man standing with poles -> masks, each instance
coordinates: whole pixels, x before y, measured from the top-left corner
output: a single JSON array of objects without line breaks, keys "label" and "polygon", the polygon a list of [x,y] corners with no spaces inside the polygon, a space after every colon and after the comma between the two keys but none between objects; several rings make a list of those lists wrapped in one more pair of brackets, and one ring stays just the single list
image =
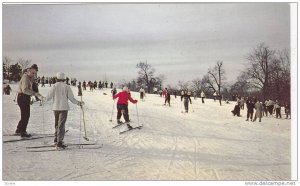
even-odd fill
[{"label": "man standing with poles", "polygon": [[36,64],[34,64],[24,73],[19,83],[18,89],[17,102],[20,108],[21,112],[21,118],[17,126],[15,133],[23,138],[30,138],[32,134],[28,134],[26,130],[30,116],[30,106],[31,96],[36,96],[40,99],[44,98],[43,97],[42,95],[37,92],[32,91],[32,86],[34,79],[36,72],[37,74],[38,68]]}]

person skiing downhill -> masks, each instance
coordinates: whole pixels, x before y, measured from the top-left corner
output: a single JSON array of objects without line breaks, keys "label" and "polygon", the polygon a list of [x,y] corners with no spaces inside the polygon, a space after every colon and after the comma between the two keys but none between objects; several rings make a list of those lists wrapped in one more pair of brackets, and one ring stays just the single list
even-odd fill
[{"label": "person skiing downhill", "polygon": [[183,94],[181,96],[181,102],[184,97],[184,103],[185,111],[187,114],[188,110],[188,105],[190,100],[190,104],[192,104],[190,96],[187,91],[188,90],[182,92]]},{"label": "person skiing downhill", "polygon": [[123,91],[118,93],[117,94],[113,96],[113,100],[114,99],[118,98],[117,105],[117,121],[119,125],[121,123],[120,119],[123,113],[124,120],[125,118],[125,122],[127,125],[128,129],[132,129],[132,126],[129,124],[130,120],[129,122],[128,105],[128,100],[134,104],[135,104],[139,101],[135,100],[134,101],[128,92],[128,87],[124,86],[126,87],[123,87]]},{"label": "person skiing downhill", "polygon": [[45,101],[49,101],[49,100],[53,99],[53,106],[52,108],[54,112],[55,120],[55,135],[54,142],[56,145],[57,150],[61,150],[67,147],[63,144],[63,141],[65,133],[65,124],[67,119],[68,111],[70,108],[68,104],[68,100],[70,100],[73,104],[77,104],[79,106],[83,106],[84,102],[83,101],[79,101],[74,98],[74,95],[70,87],[70,86],[65,83],[65,74],[60,72],[58,73],[57,74],[57,81],[51,89],[48,94],[46,98],[44,98]]}]

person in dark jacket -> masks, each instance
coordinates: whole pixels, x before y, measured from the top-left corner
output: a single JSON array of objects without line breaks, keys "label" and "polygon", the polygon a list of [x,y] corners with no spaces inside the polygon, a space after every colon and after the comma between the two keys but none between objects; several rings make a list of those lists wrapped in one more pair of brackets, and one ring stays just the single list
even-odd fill
[{"label": "person in dark jacket", "polygon": [[7,95],[11,95],[10,94],[12,91],[11,87],[9,86],[11,85],[7,85],[5,88],[4,87],[3,94]]},{"label": "person in dark jacket", "polygon": [[166,103],[168,103],[170,108],[170,98],[171,100],[170,90],[168,90],[165,97],[165,101],[164,105],[166,105]]},{"label": "person in dark jacket", "polygon": [[82,90],[81,83],[80,81],[77,87],[78,87],[78,96],[82,96]]},{"label": "person in dark jacket", "polygon": [[249,116],[252,122],[253,117],[254,107],[254,103],[252,99],[248,99],[246,102],[247,110],[247,117],[246,121],[249,121]]},{"label": "person in dark jacket", "polygon": [[188,106],[190,101],[190,104],[192,104],[190,96],[188,93],[187,89],[186,91],[183,91],[181,97],[181,102],[184,98],[184,105],[185,111],[187,114],[188,111]]},{"label": "person in dark jacket", "polygon": [[291,118],[290,105],[291,104],[287,103],[285,105],[285,110],[286,118],[284,119],[290,119]]},{"label": "person in dark jacket", "polygon": [[21,114],[21,118],[17,126],[15,133],[23,138],[29,138],[32,136],[26,131],[30,116],[30,102],[31,96],[37,96],[40,100],[41,98],[42,101],[43,97],[40,93],[32,91],[32,86],[34,79],[36,72],[37,74],[38,68],[36,64],[34,64],[24,73],[19,83],[18,90],[17,102],[20,108]]},{"label": "person in dark jacket", "polygon": [[117,92],[116,87],[115,89],[114,87],[111,91],[113,97]]},{"label": "person in dark jacket", "polygon": [[281,108],[280,103],[276,100],[275,104],[274,105],[274,109],[276,114],[276,118],[281,118]]}]

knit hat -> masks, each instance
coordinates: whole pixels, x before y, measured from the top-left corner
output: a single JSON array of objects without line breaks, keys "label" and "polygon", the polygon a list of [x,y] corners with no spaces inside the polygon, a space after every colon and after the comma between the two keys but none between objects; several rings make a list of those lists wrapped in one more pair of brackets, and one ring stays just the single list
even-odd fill
[{"label": "knit hat", "polygon": [[123,89],[123,91],[128,91],[128,87],[126,86],[124,86]]},{"label": "knit hat", "polygon": [[66,79],[65,78],[65,74],[61,72],[58,72],[57,75],[57,79],[62,80]]}]

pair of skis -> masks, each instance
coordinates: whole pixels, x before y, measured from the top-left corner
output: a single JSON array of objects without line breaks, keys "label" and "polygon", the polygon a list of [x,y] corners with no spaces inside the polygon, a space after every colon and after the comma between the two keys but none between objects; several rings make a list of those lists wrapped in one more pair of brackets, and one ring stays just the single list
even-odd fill
[{"label": "pair of skis", "polygon": [[78,143],[68,144],[66,145],[67,147],[61,150],[57,150],[55,144],[49,145],[34,146],[26,147],[28,153],[29,152],[42,152],[57,151],[61,151],[75,149],[73,148],[68,148],[71,147],[79,147],[81,149],[99,149],[103,147],[103,144],[99,145],[98,146],[96,142],[94,143]]},{"label": "pair of skis", "polygon": [[[21,137],[17,139],[5,140],[2,142],[5,143],[16,142],[21,141],[32,140],[39,139],[47,137],[54,137],[54,134],[41,134],[41,136],[36,136],[34,135],[28,138],[21,138]],[[2,136],[21,136],[18,134],[5,134]],[[65,133],[66,134],[69,130],[66,130]]]},{"label": "pair of skis", "polygon": [[[127,129],[127,130],[119,132],[119,134],[122,134],[132,130],[139,129],[140,129],[144,126],[139,126],[137,127],[132,127]],[[116,125],[111,128],[114,129],[127,123],[122,122],[120,123],[119,123]]]}]

